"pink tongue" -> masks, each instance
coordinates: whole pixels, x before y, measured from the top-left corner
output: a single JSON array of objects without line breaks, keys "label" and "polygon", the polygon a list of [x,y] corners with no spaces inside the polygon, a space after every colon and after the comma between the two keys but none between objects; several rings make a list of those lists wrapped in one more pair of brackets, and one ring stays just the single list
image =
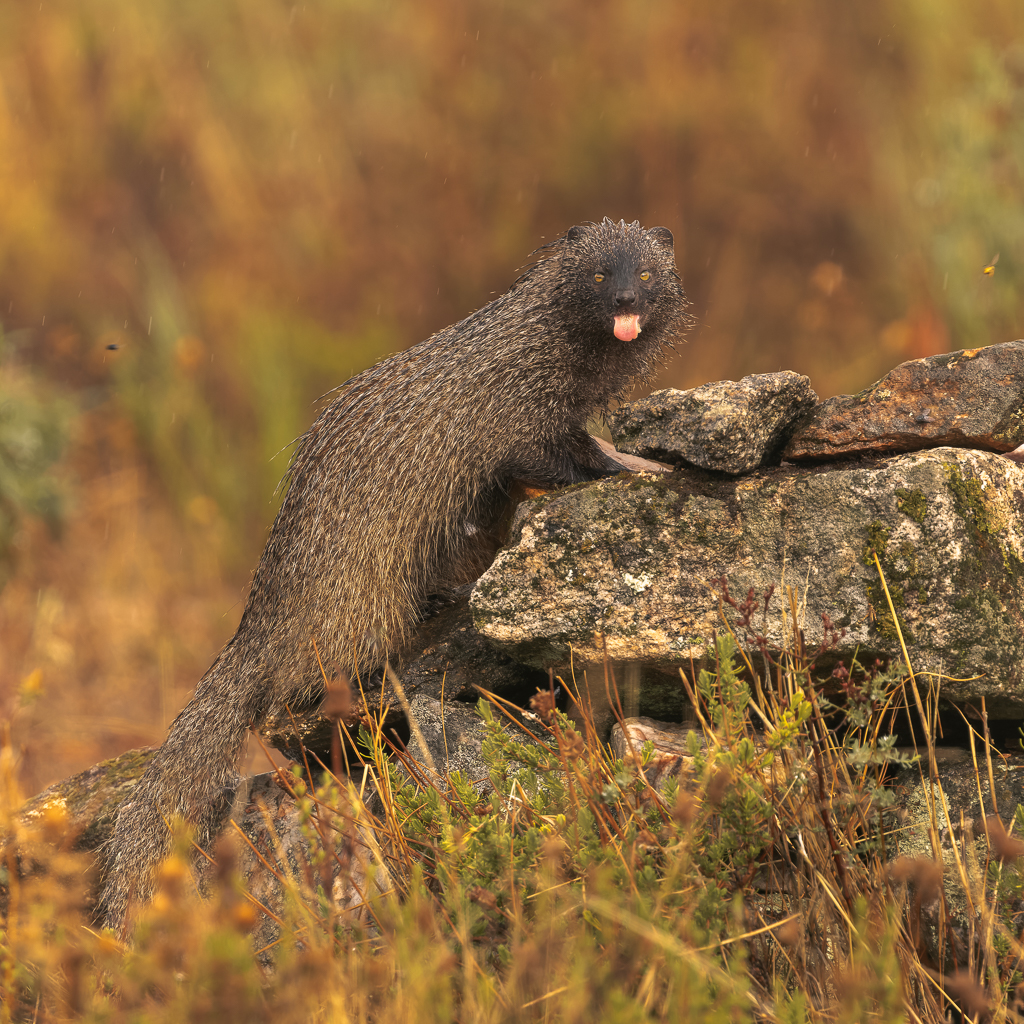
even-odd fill
[{"label": "pink tongue", "polygon": [[616,338],[622,341],[630,341],[636,338],[640,334],[639,315],[620,315],[614,317],[614,334]]}]

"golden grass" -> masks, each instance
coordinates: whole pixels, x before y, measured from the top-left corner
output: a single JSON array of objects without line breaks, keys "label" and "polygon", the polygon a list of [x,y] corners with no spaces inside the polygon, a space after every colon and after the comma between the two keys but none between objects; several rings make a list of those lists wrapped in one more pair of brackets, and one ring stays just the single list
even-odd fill
[{"label": "golden grass", "polygon": [[[881,697],[873,690],[865,716],[842,727],[864,746],[850,759],[828,702],[809,674],[810,656],[796,646],[756,683],[728,638],[719,644],[717,669],[686,682],[702,723],[691,744],[690,767],[658,791],[646,782],[647,747],[618,760],[596,740],[581,708],[582,734],[540,693],[525,724],[536,741],[525,745],[498,725],[512,709],[495,698],[481,704],[493,790],[409,764],[413,778],[396,772],[379,725],[368,721],[363,733],[364,764],[350,780],[327,778],[315,788],[289,775],[310,853],[296,869],[276,865],[286,897],[276,942],[256,952],[246,934],[263,912],[245,893],[230,842],[219,844],[208,898],[193,897],[187,837],[161,871],[159,894],[141,914],[129,948],[91,926],[85,914],[88,862],[68,852],[65,825],[57,811],[27,830],[13,815],[11,748],[0,765],[4,780],[8,902],[0,958],[4,1020],[116,1021],[199,1020],[446,1021],[745,1021],[786,1022],[945,1021],[951,1011],[972,1020],[1012,1021],[1021,974],[1020,828],[1009,807],[985,822],[982,842],[948,849],[939,842],[945,800],[932,747],[919,765],[935,796],[925,826],[933,833],[933,857],[896,858],[901,820],[880,783],[885,770],[883,724],[899,706],[915,711],[910,672]],[[975,735],[980,793],[991,774],[992,750],[984,735]],[[974,910],[966,915],[948,903],[959,890]],[[368,805],[365,780],[374,780],[380,801]],[[925,691],[918,709],[928,716],[935,693]],[[785,614],[795,623],[798,605],[792,594]]]}]

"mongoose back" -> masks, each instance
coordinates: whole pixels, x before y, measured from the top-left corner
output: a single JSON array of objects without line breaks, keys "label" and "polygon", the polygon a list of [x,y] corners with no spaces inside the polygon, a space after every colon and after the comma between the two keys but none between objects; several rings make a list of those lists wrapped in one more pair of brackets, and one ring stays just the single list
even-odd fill
[{"label": "mongoose back", "polygon": [[189,823],[200,846],[209,847],[221,826],[237,782],[236,766],[250,729],[260,726],[270,710],[308,693],[321,679],[316,656],[336,670],[368,672],[400,649],[430,596],[471,581],[483,572],[495,550],[487,539],[513,480],[561,485],[596,479],[623,470],[586,432],[587,418],[651,373],[658,357],[688,325],[687,304],[675,267],[671,232],[608,220],[577,226],[535,253],[536,259],[508,291],[465,319],[350,379],[296,445],[284,498],[253,580],[239,627],[204,676],[124,806],[105,854],[105,881],[99,908],[109,925],[121,926],[131,904],[151,897],[155,867],[169,852],[170,836],[165,821],[178,814]]}]

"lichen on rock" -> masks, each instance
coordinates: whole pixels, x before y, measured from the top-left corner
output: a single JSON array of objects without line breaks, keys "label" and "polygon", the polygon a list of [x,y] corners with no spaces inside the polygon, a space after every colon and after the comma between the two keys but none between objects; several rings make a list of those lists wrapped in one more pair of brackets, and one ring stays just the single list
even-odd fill
[{"label": "lichen on rock", "polygon": [[[541,509],[521,506],[511,541],[476,587],[471,602],[477,629],[516,659],[542,667],[615,659],[681,668],[702,654],[724,628],[716,579],[724,578],[735,596],[792,586],[798,589],[808,642],[821,638],[823,613],[846,632],[832,658],[901,658],[900,633],[917,670],[941,674],[944,697],[959,701],[986,695],[991,713],[1020,714],[1024,706],[1024,508],[1024,469],[992,452],[942,448],[853,463],[771,468],[733,479],[691,468],[658,477],[618,478],[548,498]],[[781,616],[770,616],[757,628],[780,651],[787,645]],[[897,617],[894,621],[873,556],[877,555]]]}]

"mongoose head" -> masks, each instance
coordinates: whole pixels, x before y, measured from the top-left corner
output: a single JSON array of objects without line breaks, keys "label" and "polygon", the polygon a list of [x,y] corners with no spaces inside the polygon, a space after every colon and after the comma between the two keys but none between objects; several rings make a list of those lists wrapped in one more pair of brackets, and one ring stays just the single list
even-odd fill
[{"label": "mongoose head", "polygon": [[587,223],[575,226],[566,233],[562,243],[561,260],[566,288],[573,290],[578,301],[569,305],[577,315],[592,322],[578,326],[625,343],[635,342],[642,330],[658,328],[672,334],[684,300],[674,261],[673,236],[666,227],[642,228],[639,223],[614,222],[606,218],[600,223]]}]

